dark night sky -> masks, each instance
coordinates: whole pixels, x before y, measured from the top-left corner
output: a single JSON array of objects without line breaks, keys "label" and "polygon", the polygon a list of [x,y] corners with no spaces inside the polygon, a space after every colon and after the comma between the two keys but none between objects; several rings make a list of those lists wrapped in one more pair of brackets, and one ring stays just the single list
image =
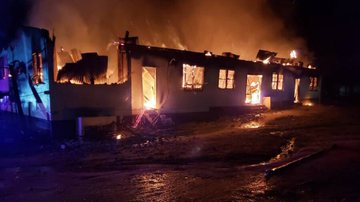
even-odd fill
[{"label": "dark night sky", "polygon": [[0,49],[4,48],[9,42],[15,34],[18,27],[26,22],[31,6],[30,1],[26,0],[0,0]]},{"label": "dark night sky", "polygon": [[[360,73],[360,69],[358,61],[360,54],[360,42],[358,38],[360,35],[360,1],[334,0],[319,1],[313,0],[268,0],[273,10],[278,16],[284,20],[286,26],[301,36],[304,37],[310,50],[314,53],[315,58],[315,62],[321,69],[328,83],[335,83],[335,76],[340,76],[340,80],[347,81],[357,81],[357,73]],[[31,0],[1,0],[0,13],[0,48],[7,43],[19,25],[26,22]]]},{"label": "dark night sky", "polygon": [[360,67],[359,63],[360,55],[360,1],[342,0],[326,0],[322,1],[310,0],[270,0],[273,6],[273,10],[283,19],[288,27],[294,30],[306,40],[308,48],[314,53],[315,59],[315,63],[320,67],[323,78],[323,94],[327,97],[332,97],[337,95],[336,89],[343,84],[347,85],[352,89],[353,85],[359,85],[360,79],[358,79],[360,72]]},{"label": "dark night sky", "polygon": [[[336,75],[343,74],[345,80],[355,74],[348,73],[348,71],[359,73],[358,59],[360,55],[360,42],[359,38],[360,34],[360,1],[329,0],[325,1],[303,0],[291,1],[271,0],[274,6],[274,10],[278,11],[279,15],[285,20],[286,24],[306,39],[309,49],[314,52],[317,64],[321,67],[324,74],[332,77]],[[287,7],[289,11],[280,11]]]}]

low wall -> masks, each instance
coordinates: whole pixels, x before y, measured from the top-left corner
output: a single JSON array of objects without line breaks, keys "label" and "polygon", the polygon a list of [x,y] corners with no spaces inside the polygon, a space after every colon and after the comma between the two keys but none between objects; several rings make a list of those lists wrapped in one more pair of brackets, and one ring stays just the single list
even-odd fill
[{"label": "low wall", "polygon": [[78,117],[107,116],[126,116],[131,114],[131,104],[130,87],[129,82],[123,84],[101,85],[84,85],[64,84],[54,83],[51,87],[50,95],[51,99],[51,104],[52,120],[58,121],[59,120],[74,120]]}]

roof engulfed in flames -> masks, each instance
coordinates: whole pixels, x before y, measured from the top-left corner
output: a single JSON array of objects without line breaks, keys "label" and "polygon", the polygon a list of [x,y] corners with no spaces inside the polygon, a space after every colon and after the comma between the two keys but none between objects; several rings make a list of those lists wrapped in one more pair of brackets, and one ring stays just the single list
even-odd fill
[{"label": "roof engulfed in flames", "polygon": [[172,0],[168,1],[158,0],[149,1],[145,0],[122,1],[114,0],[108,0],[104,2],[100,0],[63,0],[58,2],[35,0],[35,4],[32,14],[31,25],[42,27],[55,31],[59,44],[63,45],[66,49],[77,48],[84,52],[98,52],[102,54],[107,54],[107,45],[127,30],[140,37],[140,43],[145,45],[190,50],[200,52],[204,50],[210,50],[214,53],[230,52],[238,54],[244,59],[252,60],[258,49],[275,50],[282,57],[287,57],[290,50],[294,48],[306,50],[304,41],[285,28],[282,21],[273,13],[268,1],[262,0],[253,1],[241,0],[229,0],[225,1],[217,0]]}]

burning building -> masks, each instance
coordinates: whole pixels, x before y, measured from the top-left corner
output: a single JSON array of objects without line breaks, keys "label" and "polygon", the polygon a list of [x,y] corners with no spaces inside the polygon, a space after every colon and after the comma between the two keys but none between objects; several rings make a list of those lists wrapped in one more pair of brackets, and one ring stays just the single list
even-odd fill
[{"label": "burning building", "polygon": [[106,84],[107,56],[99,56],[95,53],[80,53],[76,49],[69,53],[62,50],[55,52],[55,38],[50,38],[48,31],[34,28],[25,28],[20,33],[18,39],[14,41],[11,47],[2,51],[0,63],[1,79],[1,98],[0,102],[1,110],[10,111],[44,120],[56,131],[58,127],[74,132],[80,117],[100,117],[104,120],[121,122],[125,117],[132,117],[143,113],[148,110],[156,110],[166,115],[207,114],[218,109],[242,109],[251,106],[262,106],[273,107],[296,103],[320,101],[321,78],[318,71],[313,68],[305,68],[301,62],[296,61],[296,53],[291,52],[291,59],[276,58],[276,53],[262,50],[258,54],[256,61],[241,60],[239,55],[228,53],[216,55],[209,51],[197,52],[139,45],[137,37],[129,37],[128,34],[118,42],[118,83]]},{"label": "burning building", "polygon": [[21,115],[25,115],[49,121],[51,120],[50,99],[50,87],[51,73],[53,66],[53,56],[54,44],[46,30],[29,27],[23,27],[18,33],[17,39],[12,42],[7,49],[2,50],[0,53],[0,73],[1,71],[0,84],[1,93],[0,102],[0,106],[1,110],[14,112]]}]

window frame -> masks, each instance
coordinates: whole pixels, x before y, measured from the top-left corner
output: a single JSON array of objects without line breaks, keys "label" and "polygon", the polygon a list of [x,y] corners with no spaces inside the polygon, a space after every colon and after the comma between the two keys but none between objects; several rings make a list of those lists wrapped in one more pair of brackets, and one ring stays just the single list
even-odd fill
[{"label": "window frame", "polygon": [[[204,86],[205,74],[205,67],[201,66],[186,64],[185,63],[181,66],[183,66],[182,75],[182,89],[188,91],[199,91],[203,90]],[[201,76],[201,83],[195,83],[196,81],[196,72],[192,71],[190,76],[191,78],[191,83],[186,83],[188,79],[187,76],[188,76],[187,73],[186,68],[195,68],[193,69],[199,68]],[[200,86],[199,88],[195,86]]]},{"label": "window frame", "polygon": [[32,78],[33,84],[37,85],[39,84],[43,84],[44,82],[44,75],[43,60],[42,53],[39,53],[36,52],[32,53],[32,61],[33,71]]},{"label": "window frame", "polygon": [[[218,84],[218,88],[224,90],[231,90],[235,88],[235,70],[233,69],[219,69]],[[225,71],[225,78],[221,78],[221,71]],[[232,77],[233,78],[229,78],[229,72],[231,71],[233,72]],[[224,82],[224,86],[223,88],[220,86],[220,82]],[[230,81],[232,81],[232,85],[230,88],[228,85]]]},{"label": "window frame", "polygon": [[272,75],[272,81],[271,86],[272,90],[279,91],[283,91],[284,89],[284,74],[280,72],[273,72]]},{"label": "window frame", "polygon": [[318,89],[318,77],[314,76],[310,76],[309,79],[310,81],[309,86],[309,90],[312,91],[317,91]]}]

